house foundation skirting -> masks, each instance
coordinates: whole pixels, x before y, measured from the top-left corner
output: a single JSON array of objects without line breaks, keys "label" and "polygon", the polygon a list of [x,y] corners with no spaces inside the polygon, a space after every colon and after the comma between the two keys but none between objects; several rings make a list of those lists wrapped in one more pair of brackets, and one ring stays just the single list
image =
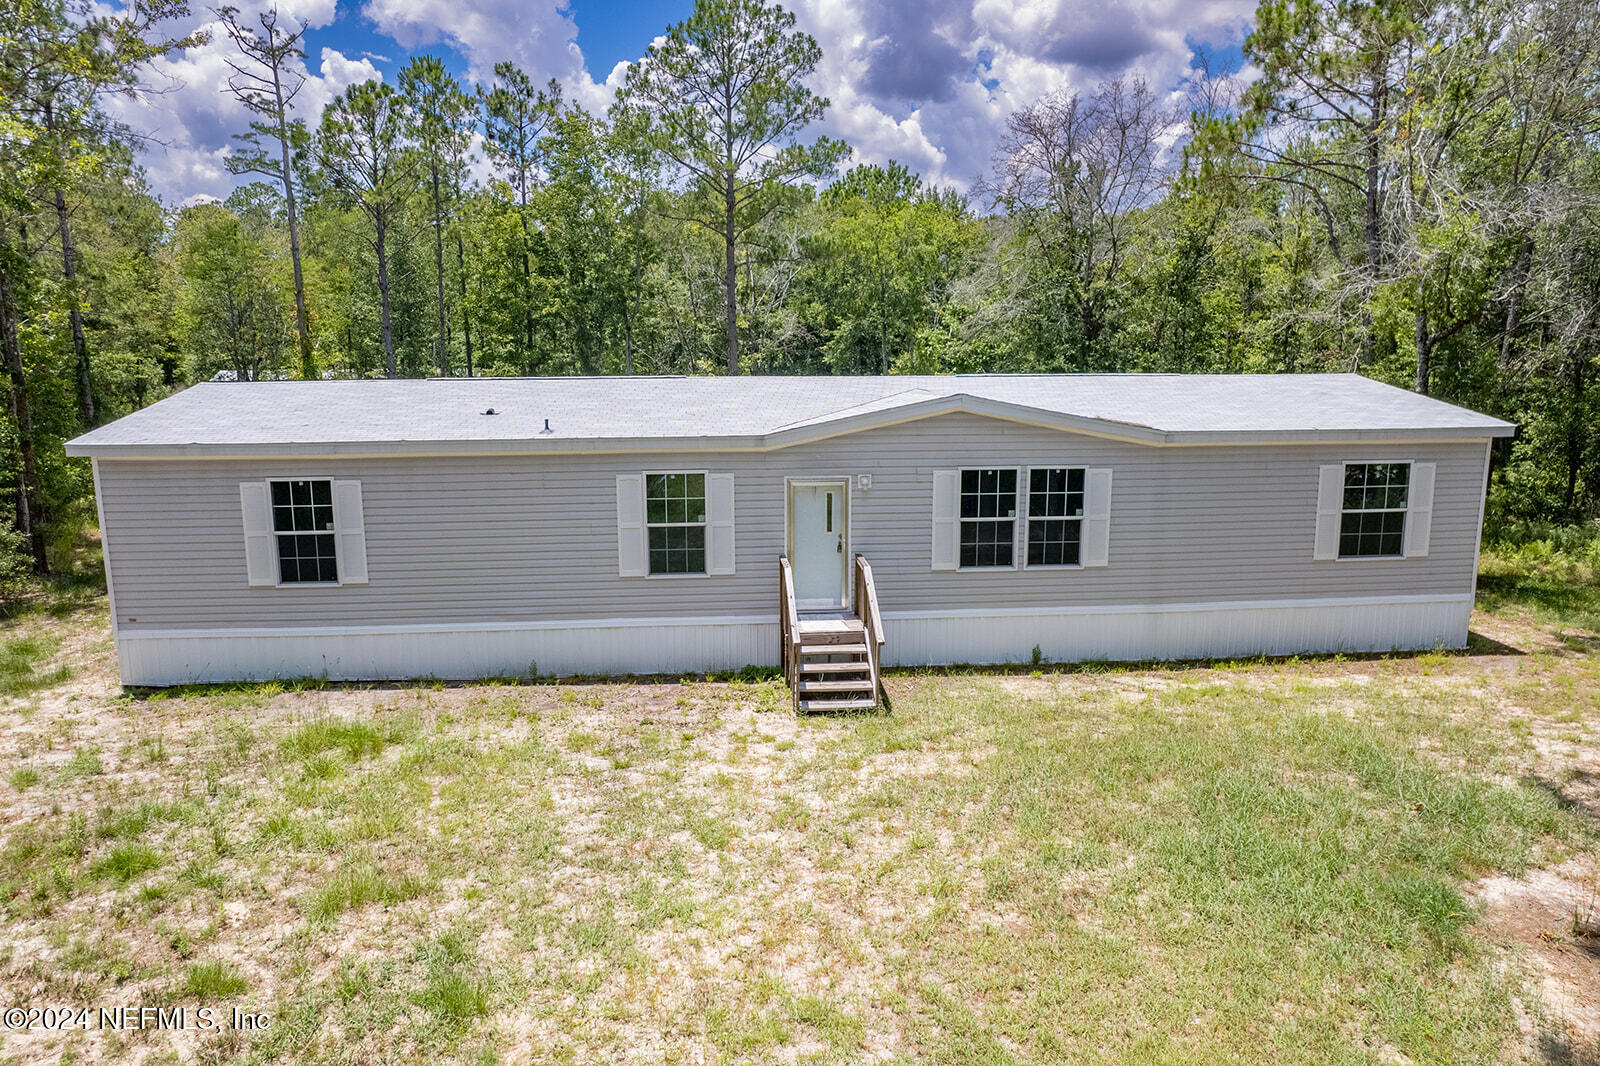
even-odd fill
[{"label": "house foundation skirting", "polygon": [[[539,674],[644,674],[717,671],[777,663],[779,630],[776,619],[765,616],[722,616],[705,618],[611,619],[605,621],[346,626],[201,630],[122,627],[116,638],[122,681],[137,686],[322,677],[332,680],[458,679]],[[1036,645],[1043,661],[1175,659],[1320,652],[1378,652],[1464,646],[1472,596],[1471,595],[1253,601],[1028,609],[987,609],[884,612],[886,665],[993,664],[1030,661]]]},{"label": "house foundation skirting", "polygon": [[1024,610],[990,610],[887,613],[884,620],[888,636],[884,658],[891,665],[994,664],[1031,661],[1035,645],[1043,662],[1187,659],[1340,652],[1359,653],[1465,647],[1473,597],[1464,595],[1256,602],[1226,602]]}]

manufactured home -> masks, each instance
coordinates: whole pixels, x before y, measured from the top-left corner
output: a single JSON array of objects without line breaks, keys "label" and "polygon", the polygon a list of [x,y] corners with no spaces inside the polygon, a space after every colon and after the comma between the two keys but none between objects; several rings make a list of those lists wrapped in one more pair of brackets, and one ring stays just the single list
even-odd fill
[{"label": "manufactured home", "polygon": [[982,375],[978,376],[478,379],[216,383],[195,386],[70,442],[68,454],[92,457],[120,673],[126,685],[316,676],[346,679],[709,671],[778,663],[810,702],[875,697],[878,665],[1170,658],[1463,646],[1472,603],[1491,439],[1512,434],[1511,424],[1354,375]]}]

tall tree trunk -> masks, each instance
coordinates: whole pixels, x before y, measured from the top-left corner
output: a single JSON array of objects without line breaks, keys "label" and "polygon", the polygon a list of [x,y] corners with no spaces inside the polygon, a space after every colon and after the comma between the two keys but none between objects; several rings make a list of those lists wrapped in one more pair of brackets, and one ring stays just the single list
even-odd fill
[{"label": "tall tree trunk", "polygon": [[1571,390],[1571,400],[1569,404],[1565,443],[1567,474],[1564,496],[1564,510],[1569,518],[1576,517],[1577,502],[1577,485],[1580,477],[1584,451],[1584,421],[1582,417],[1586,384],[1584,372],[1586,360],[1580,343],[1571,356],[1568,377]]},{"label": "tall tree trunk", "polygon": [[889,363],[887,339],[886,300],[886,284],[881,271],[878,276],[879,288],[879,299],[878,314],[880,331],[880,374],[889,375]]},{"label": "tall tree trunk", "polygon": [[[76,280],[76,258],[71,236],[68,212],[63,189],[57,185],[53,191],[63,262],[63,272],[69,303],[69,321],[76,365],[81,416],[85,425],[94,426],[97,422],[89,357],[83,327]],[[56,131],[52,101],[47,97],[43,102],[43,116],[46,129],[53,135]]]},{"label": "tall tree trunk", "polygon": [[1363,233],[1366,250],[1365,269],[1367,284],[1363,299],[1361,361],[1362,366],[1370,366],[1375,356],[1376,332],[1371,307],[1381,277],[1384,258],[1382,243],[1380,183],[1381,145],[1380,137],[1386,93],[1381,69],[1374,68],[1372,75],[1372,112],[1364,132],[1365,164],[1365,182],[1363,212]]},{"label": "tall tree trunk", "polygon": [[466,375],[470,377],[474,376],[472,339],[469,310],[467,304],[467,287],[464,260],[464,244],[458,228],[455,238],[458,266],[459,292],[461,304],[461,313],[464,335],[466,370]]},{"label": "tall tree trunk", "polygon": [[[1417,348],[1415,390],[1418,394],[1425,396],[1429,395],[1431,380],[1431,351],[1435,339],[1429,331],[1427,311],[1419,308],[1415,313],[1415,340]],[[1419,290],[1418,297],[1420,303],[1422,295]]]},{"label": "tall tree trunk", "polygon": [[624,336],[624,374],[632,376],[633,372],[633,356],[631,318],[627,308],[625,304],[622,311]]},{"label": "tall tree trunk", "polygon": [[46,574],[50,568],[41,522],[40,503],[41,496],[34,444],[34,432],[19,334],[19,311],[11,277],[9,250],[0,242],[0,359],[5,363],[9,386],[9,402],[17,434],[19,458],[19,479],[16,511],[19,531],[27,538],[36,574]]},{"label": "tall tree trunk", "polygon": [[273,63],[272,70],[277,108],[276,112],[281,158],[281,178],[284,190],[295,296],[296,319],[302,378],[309,379],[317,377],[310,334],[300,249],[297,205],[295,196],[286,115],[286,106],[283,98],[278,65]]},{"label": "tall tree trunk", "polygon": [[522,259],[521,263],[524,283],[524,303],[523,314],[524,320],[525,346],[524,361],[532,359],[534,348],[534,328],[531,301],[532,295],[531,272],[531,234],[527,220],[527,200],[525,187],[521,197],[519,216],[523,236]]},{"label": "tall tree trunk", "polygon": [[728,350],[727,355],[727,367],[729,375],[737,375],[740,370],[740,361],[738,327],[736,246],[735,216],[736,203],[734,174],[730,169],[725,176],[724,232],[725,242],[725,307]]},{"label": "tall tree trunk", "polygon": [[1512,283],[1501,340],[1499,358],[1500,370],[1503,375],[1509,373],[1514,345],[1514,335],[1520,323],[1521,304],[1531,270],[1531,258],[1534,246],[1534,238],[1531,229],[1525,236],[1519,247],[1512,271]]},{"label": "tall tree trunk", "polygon": [[387,219],[380,216],[375,222],[376,234],[376,246],[382,339],[385,361],[386,376],[391,379],[397,378],[397,364],[393,344],[390,305],[390,288],[387,265],[386,239]]},{"label": "tall tree trunk", "polygon": [[439,362],[441,376],[450,377],[449,358],[447,342],[447,323],[445,299],[445,276],[444,272],[442,206],[438,166],[431,166],[431,171],[434,214],[438,325]]},{"label": "tall tree trunk", "polygon": [[72,242],[68,213],[63,190],[58,186],[54,192],[63,262],[63,271],[69,302],[69,321],[76,363],[80,410],[85,425],[93,426],[98,422],[92,382],[90,360],[82,321],[75,269],[75,250]]}]

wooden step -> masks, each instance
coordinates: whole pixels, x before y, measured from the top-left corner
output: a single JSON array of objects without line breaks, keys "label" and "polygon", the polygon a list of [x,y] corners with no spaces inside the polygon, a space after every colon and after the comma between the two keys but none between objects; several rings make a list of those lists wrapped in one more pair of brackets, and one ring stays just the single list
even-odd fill
[{"label": "wooden step", "polygon": [[822,711],[846,709],[868,709],[878,707],[877,700],[870,698],[819,700],[801,700],[798,706],[801,711]]},{"label": "wooden step", "polygon": [[823,644],[847,642],[864,642],[864,625],[857,619],[831,619],[825,621],[811,622],[801,621],[799,629],[799,637],[802,644]]},{"label": "wooden step", "polygon": [[828,655],[852,655],[865,656],[869,650],[865,643],[849,643],[847,644],[802,644],[799,650],[802,656]]},{"label": "wooden step", "polygon": [[851,673],[857,672],[870,673],[870,662],[863,660],[844,662],[810,662],[801,664],[798,669],[802,675],[820,674]]},{"label": "wooden step", "polygon": [[801,645],[806,646],[824,646],[843,643],[865,643],[865,633],[860,631],[852,633],[831,633],[811,635],[807,634],[801,634]]},{"label": "wooden step", "polygon": [[818,681],[802,679],[799,684],[799,691],[802,697],[812,693],[871,692],[873,687],[870,679]]}]

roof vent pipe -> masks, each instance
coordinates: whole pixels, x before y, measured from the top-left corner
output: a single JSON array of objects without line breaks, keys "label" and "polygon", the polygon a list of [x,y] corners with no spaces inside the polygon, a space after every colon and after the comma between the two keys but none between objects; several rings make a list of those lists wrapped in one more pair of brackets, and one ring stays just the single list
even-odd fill
[{"label": "roof vent pipe", "polygon": [[483,414],[487,416],[493,416],[498,413],[492,407],[485,410]]},{"label": "roof vent pipe", "polygon": [[543,427],[539,434],[543,435],[553,434],[553,432],[548,418],[545,418]]}]

